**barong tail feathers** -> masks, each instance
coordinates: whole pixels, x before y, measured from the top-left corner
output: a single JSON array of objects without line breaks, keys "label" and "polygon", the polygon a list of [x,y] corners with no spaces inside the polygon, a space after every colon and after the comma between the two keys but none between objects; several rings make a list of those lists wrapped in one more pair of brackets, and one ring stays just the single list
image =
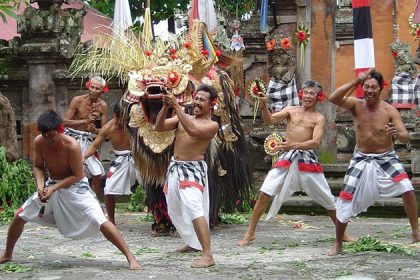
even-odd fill
[{"label": "barong tail feathers", "polygon": [[235,100],[235,95],[233,91],[233,82],[225,72],[221,70],[217,70],[211,75],[213,83],[219,93],[220,104],[219,109],[213,113],[213,119],[219,118],[222,127],[217,134],[216,141],[212,141],[206,153],[206,160],[209,166],[209,189],[210,203],[209,218],[211,227],[218,223],[218,213],[222,208],[224,213],[232,213],[237,206],[237,201],[249,201],[250,195],[250,188],[252,180],[252,162],[250,158],[248,145],[246,140],[237,106]]},{"label": "barong tail feathers", "polygon": [[301,157],[298,161],[298,170],[302,172],[308,172],[323,173],[323,168],[318,162],[317,156],[314,151],[310,150],[291,150],[281,155],[277,161],[273,166],[273,168],[289,168],[293,161],[297,156],[301,155]]},{"label": "barong tail feathers", "polygon": [[346,173],[344,180],[343,188],[339,195],[340,198],[351,201],[356,190],[358,183],[365,168],[367,162],[374,161],[378,164],[378,168],[390,176],[394,182],[399,182],[404,179],[409,178],[396,154],[395,150],[390,151],[382,154],[364,154],[357,150],[355,150],[354,154],[349,167]]}]

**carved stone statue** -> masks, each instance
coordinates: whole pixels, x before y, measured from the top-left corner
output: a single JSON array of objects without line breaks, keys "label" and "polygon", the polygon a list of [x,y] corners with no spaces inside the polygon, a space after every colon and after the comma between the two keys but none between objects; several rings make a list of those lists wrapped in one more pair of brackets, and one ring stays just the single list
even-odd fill
[{"label": "carved stone statue", "polygon": [[270,76],[270,80],[267,89],[267,94],[271,111],[276,112],[287,106],[295,105],[299,104],[295,79],[296,63],[295,56],[291,44],[291,39],[288,37],[273,37],[266,40],[266,44],[268,57],[268,69]]},{"label": "carved stone statue", "polygon": [[418,47],[417,52],[417,57],[413,57],[410,53],[409,44],[399,41],[395,41],[390,44],[390,48],[394,59],[394,73],[396,74],[404,72],[409,73],[412,77],[416,76],[417,70],[415,64],[420,64],[420,57],[419,59],[420,51]]},{"label": "carved stone statue", "polygon": [[281,80],[285,83],[289,83],[294,77],[296,68],[294,55],[290,51],[286,51],[280,48],[273,51],[269,53],[269,73],[271,77],[278,81]]},{"label": "carved stone statue", "polygon": [[394,59],[394,76],[392,80],[392,85],[391,89],[393,105],[399,108],[411,109],[416,107],[416,95],[420,90],[420,84],[417,75],[417,69],[415,64],[420,64],[420,59],[419,57],[420,51],[417,47],[417,57],[413,57],[410,53],[410,49],[408,44],[397,40],[390,44],[390,48]]}]

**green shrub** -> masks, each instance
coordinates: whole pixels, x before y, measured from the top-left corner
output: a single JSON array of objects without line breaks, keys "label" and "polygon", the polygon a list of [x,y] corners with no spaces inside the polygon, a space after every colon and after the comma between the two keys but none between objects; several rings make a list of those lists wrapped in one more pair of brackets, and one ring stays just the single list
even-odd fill
[{"label": "green shrub", "polygon": [[138,185],[135,190],[133,194],[131,196],[129,204],[127,207],[127,210],[131,212],[141,212],[143,211],[145,207],[146,193],[143,187],[139,185]]},{"label": "green shrub", "polygon": [[27,162],[21,159],[10,163],[6,160],[6,152],[4,147],[0,146],[0,210],[0,221],[3,222],[10,220],[13,216],[13,210],[17,209],[26,199],[36,191],[36,186],[32,171]]}]

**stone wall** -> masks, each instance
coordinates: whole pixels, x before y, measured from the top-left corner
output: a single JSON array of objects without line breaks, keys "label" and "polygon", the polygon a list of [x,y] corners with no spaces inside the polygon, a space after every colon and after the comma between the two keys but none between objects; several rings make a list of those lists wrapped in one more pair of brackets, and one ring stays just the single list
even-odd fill
[{"label": "stone wall", "polygon": [[[9,42],[1,41],[0,43],[0,90],[9,100],[15,112],[19,155],[30,160],[32,156],[32,140],[39,133],[36,128],[36,121],[40,114],[46,110],[52,109],[62,114],[67,110],[69,103],[74,96],[88,93],[84,85],[85,81],[80,78],[72,80],[69,77],[69,69],[75,49],[79,43],[83,28],[83,18],[86,13],[85,9],[69,9],[61,10],[59,5],[55,4],[40,10],[28,7],[22,15],[18,17],[18,30],[22,38],[15,38]],[[115,80],[109,83],[110,92],[102,97],[109,105],[108,118],[112,118],[112,107],[122,95],[122,88]],[[110,148],[107,143],[103,148],[102,159],[110,159]]]}]

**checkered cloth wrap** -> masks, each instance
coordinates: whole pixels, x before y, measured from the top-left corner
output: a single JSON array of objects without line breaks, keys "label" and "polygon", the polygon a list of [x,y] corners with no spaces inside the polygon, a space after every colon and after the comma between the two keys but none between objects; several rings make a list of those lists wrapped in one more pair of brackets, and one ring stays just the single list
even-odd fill
[{"label": "checkered cloth wrap", "polygon": [[418,76],[417,76],[414,87],[414,104],[418,105],[417,106],[417,110],[420,110],[420,75]]},{"label": "checkered cloth wrap", "polygon": [[81,141],[87,141],[92,142],[93,140],[92,133],[88,132],[81,131],[72,129],[73,128],[65,127],[65,129],[64,134],[70,136],[75,139]]},{"label": "checkered cloth wrap", "polygon": [[[419,88],[420,84],[417,77],[415,80],[411,75],[405,72],[401,72],[394,76],[392,80],[392,103],[394,107],[401,108],[415,108],[415,90]],[[419,83],[419,85],[416,84]]]},{"label": "checkered cloth wrap", "polygon": [[355,150],[351,161],[346,173],[342,190],[340,193],[339,197],[346,200],[352,200],[354,192],[355,192],[358,182],[360,179],[367,163],[373,160],[378,164],[378,168],[391,177],[394,182],[398,182],[408,177],[394,149],[390,151],[385,153],[373,156],[366,154],[362,153],[357,150]]},{"label": "checkered cloth wrap", "polygon": [[288,106],[295,106],[299,105],[299,101],[297,89],[296,82],[294,78],[289,82],[291,83],[286,84],[281,80],[279,81],[273,78],[271,78],[267,88],[267,94],[269,107],[272,112],[277,112]]},{"label": "checkered cloth wrap", "polygon": [[107,177],[111,177],[115,171],[122,167],[123,165],[123,164],[129,161],[133,161],[132,154],[133,153],[126,153],[124,154],[118,154],[114,155],[116,156],[114,160],[111,162],[110,167],[110,171],[112,167],[114,171],[114,172],[108,172]]},{"label": "checkered cloth wrap", "polygon": [[277,161],[273,166],[273,168],[289,168],[293,161],[298,160],[298,167],[299,171],[304,172],[310,172],[323,173],[323,168],[318,162],[318,158],[316,154],[313,150],[290,150],[282,154]]},{"label": "checkered cloth wrap", "polygon": [[[167,179],[169,174],[173,172],[177,172],[179,179],[179,188],[194,187],[198,187],[203,193],[205,188],[207,180],[207,166],[205,160],[193,161],[183,161],[171,160],[168,168],[167,175]],[[167,181],[164,186],[164,193],[167,193],[168,189]]]}]

